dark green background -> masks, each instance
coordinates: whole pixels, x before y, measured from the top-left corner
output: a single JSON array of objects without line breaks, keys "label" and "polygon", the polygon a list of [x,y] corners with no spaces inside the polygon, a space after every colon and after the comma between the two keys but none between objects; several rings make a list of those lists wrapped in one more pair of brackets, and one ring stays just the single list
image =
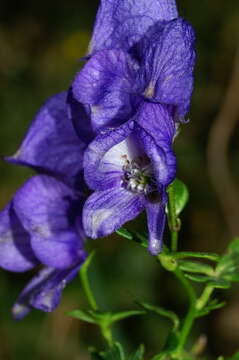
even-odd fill
[{"label": "dark green background", "polygon": [[[67,88],[80,66],[79,58],[85,54],[90,36],[98,1],[69,0],[65,1],[11,1],[1,0],[0,7],[0,116],[1,121],[0,140],[0,155],[6,155],[14,153],[39,106],[51,95]],[[190,192],[190,202],[182,217],[183,229],[180,238],[180,249],[222,252],[230,237],[216,196],[208,177],[206,153],[208,134],[223,101],[230,80],[236,47],[239,37],[239,2],[235,0],[182,0],[178,3],[181,15],[193,24],[197,34],[197,48],[198,58],[195,77],[195,87],[190,116],[191,122],[183,127],[175,146],[178,159],[178,176],[188,185]],[[42,360],[81,360],[88,359],[87,346],[93,343],[102,344],[96,328],[68,318],[64,312],[86,304],[77,278],[65,291],[59,310],[47,315],[34,311],[20,323],[12,322],[10,309],[18,293],[32,274],[14,274],[0,271],[0,360],[15,360],[27,359]],[[160,270],[154,259],[137,246],[117,237],[96,240],[93,245],[97,250],[97,256],[93,263],[91,276],[97,298],[103,309],[126,309],[135,307],[134,301],[138,299],[155,303],[159,302],[169,308],[184,312],[186,305],[183,291],[172,278]],[[226,308],[216,312],[198,324],[192,337],[206,334],[208,338],[207,352],[214,359],[219,353],[230,354],[239,348],[239,313],[238,286],[234,286],[233,290],[220,296],[228,301]],[[129,351],[142,342],[146,343],[148,357],[160,349],[167,334],[169,324],[163,319],[150,316],[125,321],[121,327],[116,327],[115,333]],[[32,173],[28,170],[0,162],[0,205],[2,209],[14,192]],[[233,135],[230,147],[230,165],[238,184],[238,128]]]}]

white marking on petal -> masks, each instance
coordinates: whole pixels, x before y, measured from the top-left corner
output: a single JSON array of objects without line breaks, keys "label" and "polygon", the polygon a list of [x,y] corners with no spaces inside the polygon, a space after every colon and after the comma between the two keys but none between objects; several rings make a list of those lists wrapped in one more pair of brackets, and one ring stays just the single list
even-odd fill
[{"label": "white marking on petal", "polygon": [[105,220],[112,215],[112,209],[101,209],[93,211],[91,219],[91,224],[92,236],[93,238],[97,237],[97,233],[100,226],[103,222]]},{"label": "white marking on petal", "polygon": [[155,84],[152,82],[150,82],[144,93],[144,96],[147,98],[153,98],[155,89]]},{"label": "white marking on petal", "polygon": [[140,156],[141,152],[139,146],[137,146],[137,143],[131,134],[127,139],[112,147],[104,156],[101,162],[108,163],[121,167],[124,165],[126,156],[129,161],[130,161],[139,156]]}]

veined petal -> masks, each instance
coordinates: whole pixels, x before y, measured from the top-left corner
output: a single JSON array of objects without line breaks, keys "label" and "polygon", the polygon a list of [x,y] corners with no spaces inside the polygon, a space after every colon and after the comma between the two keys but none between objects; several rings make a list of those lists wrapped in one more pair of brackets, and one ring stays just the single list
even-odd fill
[{"label": "veined petal", "polygon": [[[127,50],[142,38],[147,32],[149,28],[159,21],[168,21],[176,18],[178,14],[175,0],[101,0],[101,4],[99,8],[92,38],[90,45],[89,52],[91,54],[103,49],[110,48],[122,48]],[[117,32],[121,34],[121,37],[116,35]]]},{"label": "veined petal", "polygon": [[153,203],[148,202],[146,205],[147,221],[148,225],[149,237],[149,250],[152,255],[156,255],[161,251],[162,247],[162,239],[164,231],[166,218],[165,208],[165,204],[163,202]]},{"label": "veined petal", "polygon": [[174,179],[176,175],[176,158],[174,152],[173,152],[171,143],[166,140],[161,139],[160,144],[156,143],[153,137],[142,128],[136,125],[135,130],[144,150],[151,162],[153,167],[154,176],[156,180],[158,186],[158,190],[161,191],[163,187],[168,186]]},{"label": "veined petal", "polygon": [[158,104],[144,101],[141,105],[135,118],[137,122],[149,135],[153,137],[155,141],[158,146],[162,146],[166,143],[171,145],[173,141],[174,137],[176,133],[176,128],[175,123],[173,117],[173,111],[172,106]]},{"label": "veined petal", "polygon": [[131,102],[131,94],[138,66],[136,62],[132,60],[128,54],[120,50],[104,50],[99,52],[91,58],[77,75],[72,85],[73,95],[75,99],[84,104],[90,105],[91,117],[91,127],[95,132],[107,126],[118,126],[132,115],[133,108]]},{"label": "veined petal", "polygon": [[75,130],[79,138],[82,142],[83,143],[88,144],[93,140],[96,135],[96,133],[93,128],[90,116],[91,114],[90,105],[85,105],[75,99],[72,91],[72,87],[71,87],[68,92],[67,99],[67,107],[68,115],[71,120]]},{"label": "veined petal", "polygon": [[13,307],[12,311],[13,315],[16,320],[21,320],[25,316],[34,308],[47,312],[51,312],[58,306],[61,299],[62,291],[68,282],[69,282],[76,276],[78,272],[80,267],[86,258],[86,254],[84,254],[78,263],[74,267],[64,270],[58,270],[51,268],[44,268],[35,276],[31,280],[21,293]]},{"label": "veined petal", "polygon": [[167,104],[175,105],[177,108],[177,114],[178,120],[182,119],[184,115],[189,111],[190,99],[193,88],[193,74],[195,59],[195,51],[194,47],[195,37],[192,27],[185,21],[179,18],[170,22],[164,26],[163,33],[160,32],[153,37],[148,48],[144,52],[144,60],[140,71],[138,80],[144,88],[143,92],[145,97],[152,101]]},{"label": "veined petal", "polygon": [[14,199],[14,207],[24,227],[31,236],[31,245],[37,257],[44,264],[48,266],[60,269],[67,268],[74,265],[82,254],[82,235],[78,230],[76,225],[77,217],[81,215],[83,201],[82,197],[75,194],[72,189],[62,183],[51,177],[43,175],[31,178],[17,193]]},{"label": "veined petal", "polygon": [[39,263],[33,252],[31,245],[29,233],[24,229],[15,211],[14,210],[11,201],[6,207],[3,211],[0,212],[0,266],[5,269],[10,271],[17,272],[21,272],[29,270]]},{"label": "veined petal", "polygon": [[134,121],[130,121],[125,124],[115,129],[111,130],[102,131],[88,147],[84,156],[84,161],[85,179],[89,187],[94,190],[104,190],[114,186],[119,183],[122,174],[123,156],[133,150],[131,145],[126,143],[119,145],[129,137],[134,128]]},{"label": "veined petal", "polygon": [[87,200],[84,206],[83,213],[83,223],[84,229],[87,235],[92,238],[104,237],[112,233],[123,225],[124,223],[133,219],[142,212],[145,206],[145,200],[143,196],[134,194],[131,192],[124,189],[119,186],[107,190],[94,192]]},{"label": "veined petal", "polygon": [[82,170],[82,164],[83,150],[85,146],[79,139],[76,134],[72,124],[67,114],[66,99],[66,93],[61,93],[50,98],[40,110],[33,121],[23,142],[17,152],[11,157],[6,157],[7,161],[32,167],[38,170],[60,176],[70,181]]}]

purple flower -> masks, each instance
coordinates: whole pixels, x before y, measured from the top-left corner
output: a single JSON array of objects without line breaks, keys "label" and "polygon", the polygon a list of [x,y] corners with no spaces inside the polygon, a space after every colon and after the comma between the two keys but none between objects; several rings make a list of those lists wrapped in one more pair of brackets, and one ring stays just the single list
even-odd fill
[{"label": "purple flower", "polygon": [[84,144],[79,140],[67,115],[66,106],[66,94],[62,93],[51,98],[42,108],[33,122],[20,148],[14,156],[7,158],[8,161],[35,168],[40,174],[31,178],[20,188],[7,206],[0,214],[0,266],[8,271],[21,272],[26,271],[40,265],[42,268],[39,272],[30,282],[22,292],[13,308],[13,314],[15,318],[19,319],[26,315],[33,307],[45,311],[53,311],[59,303],[62,291],[65,286],[76,274],[86,257],[83,247],[85,235],[82,225],[82,210],[85,198],[81,190],[81,183],[83,167],[82,163]]},{"label": "purple flower", "polygon": [[[68,100],[71,108],[78,101],[79,107],[84,110],[85,114],[79,113],[78,118],[75,105],[72,117],[79,136],[82,138],[86,121],[81,120],[88,118],[91,135],[97,134],[100,130],[109,127],[117,127],[130,119],[137,113],[139,106],[142,102],[157,103],[166,106],[170,105],[172,115],[175,121],[184,121],[184,116],[188,113],[193,86],[193,71],[195,59],[194,42],[195,38],[193,29],[185,20],[178,18],[174,1],[138,1],[138,3],[127,0],[119,1],[103,1],[97,17],[96,25],[92,41],[92,46],[97,49],[83,68],[77,75],[72,85],[72,89]],[[136,45],[128,46],[121,45],[115,38],[115,30],[109,31],[109,27],[118,31],[129,20],[132,27],[128,26],[122,34],[122,39],[129,39],[132,33],[136,31],[135,24],[139,24],[140,37]],[[107,38],[107,42],[97,29],[102,26],[101,31]],[[149,18],[152,26],[142,24],[147,24]],[[137,44],[137,51],[134,49]],[[150,123],[150,118],[146,121]]]},{"label": "purple flower", "polygon": [[[157,142],[133,120],[116,129],[103,132],[91,142],[85,154],[84,164],[86,181],[91,189],[96,190],[86,201],[83,211],[83,223],[86,234],[92,238],[102,237],[111,234],[126,222],[133,219],[146,208],[149,234],[149,251],[155,256],[161,249],[165,220],[165,206],[167,201],[166,188],[175,176],[175,157],[171,148],[172,136],[174,132],[174,122],[168,118],[166,113],[165,117],[161,117]],[[139,116],[151,116],[152,121],[157,120],[158,111],[164,112],[164,108],[157,104],[143,104],[139,111]],[[162,131],[165,127],[165,118],[168,122],[166,134]],[[160,131],[163,136],[160,140]]]},{"label": "purple flower", "polygon": [[[68,99],[72,119],[80,139],[83,139],[84,129],[88,119],[89,136],[87,141],[92,141],[87,149],[84,160],[85,179],[90,189],[96,191],[89,198],[84,206],[83,219],[86,234],[94,238],[110,234],[126,222],[136,217],[144,208],[147,212],[149,233],[149,249],[152,254],[156,254],[160,251],[165,220],[166,188],[175,177],[176,161],[172,146],[178,124],[183,121],[189,109],[191,95],[193,88],[193,71],[195,58],[193,29],[186,21],[178,17],[175,1],[171,0],[161,1],[116,1],[105,1],[101,2],[91,43],[89,60],[74,80]],[[137,150],[132,152],[132,147]]]}]

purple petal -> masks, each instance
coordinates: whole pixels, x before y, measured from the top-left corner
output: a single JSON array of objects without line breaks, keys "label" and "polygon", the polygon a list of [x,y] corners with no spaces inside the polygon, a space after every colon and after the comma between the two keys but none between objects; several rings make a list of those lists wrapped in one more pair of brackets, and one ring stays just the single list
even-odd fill
[{"label": "purple petal", "polygon": [[131,102],[132,100],[130,94],[131,93],[138,66],[127,54],[119,50],[106,50],[98,53],[90,59],[81,71],[77,75],[72,86],[74,98],[84,104],[90,105],[91,113],[91,125],[93,130],[96,131],[107,126],[117,126],[119,125],[131,116],[133,109]]},{"label": "purple petal", "polygon": [[137,123],[150,135],[153,137],[157,145],[163,147],[165,143],[171,145],[173,141],[176,131],[175,123],[173,119],[173,115],[172,106],[163,105],[144,101],[141,105],[137,114],[136,119]]},{"label": "purple petal", "polygon": [[47,312],[51,312],[58,306],[61,299],[62,291],[68,282],[69,282],[76,276],[79,269],[85,259],[86,255],[84,254],[78,264],[73,267],[69,269],[63,270],[56,270],[52,268],[44,268],[35,276],[31,280],[21,293],[13,307],[12,311],[13,315],[16,320],[20,320],[26,315],[34,308]]},{"label": "purple petal", "polygon": [[89,51],[90,53],[94,53],[100,50],[108,48],[123,48],[127,50],[140,40],[155,23],[159,21],[170,21],[178,16],[175,0],[105,0],[101,0],[101,5],[98,12]]},{"label": "purple petal", "polygon": [[156,255],[161,251],[162,247],[162,239],[164,231],[166,218],[165,210],[165,206],[166,205],[161,202],[157,203],[152,203],[148,202],[146,206],[146,210],[148,223],[149,239],[149,250],[152,255]]},{"label": "purple petal", "polygon": [[153,137],[148,134],[144,129],[138,126],[136,130],[138,137],[140,140],[145,152],[152,163],[155,176],[158,186],[160,192],[163,188],[169,185],[174,179],[176,175],[176,158],[171,146],[171,143],[166,141],[161,140],[160,146],[156,142]]},{"label": "purple petal", "polygon": [[91,142],[96,135],[95,131],[93,130],[90,115],[91,114],[90,107],[89,105],[85,105],[75,99],[71,87],[68,92],[67,101],[67,107],[68,115],[71,120],[75,130],[78,136],[83,143],[88,144]]},{"label": "purple petal", "polygon": [[[120,127],[113,130],[106,130],[96,137],[94,141],[90,144],[85,153],[84,160],[85,179],[88,185],[91,189],[98,190],[104,190],[114,186],[119,183],[122,172],[122,166],[119,166],[119,160],[122,160],[122,155],[125,155],[121,151],[113,152],[111,150],[115,145],[119,144],[125,140],[132,132],[134,127],[134,121],[130,121]],[[125,149],[125,145],[123,148]],[[109,154],[109,150],[111,153]]]},{"label": "purple petal", "polygon": [[81,215],[81,211],[83,202],[82,197],[78,197],[69,187],[49,176],[40,175],[32,178],[19,190],[14,199],[14,207],[25,229],[30,233],[32,247],[36,255],[45,265],[56,268],[61,269],[67,268],[74,265],[78,260],[82,253],[82,237],[77,228],[76,224],[77,218]]},{"label": "purple petal", "polygon": [[32,268],[39,263],[33,252],[30,241],[30,236],[26,230],[23,227],[13,207],[11,202],[4,210],[0,212],[0,266],[5,269],[10,271],[17,272],[21,272],[26,271]]},{"label": "purple petal", "polygon": [[142,212],[145,206],[145,200],[143,196],[134,194],[131,192],[124,189],[119,186],[103,191],[98,191],[92,194],[87,200],[84,206],[83,213],[83,221],[84,229],[87,235],[92,238],[104,237],[112,233],[122,226],[126,222],[132,220]]},{"label": "purple petal", "polygon": [[190,99],[193,88],[193,72],[195,60],[195,52],[194,48],[195,36],[192,27],[182,19],[178,19],[172,21],[165,25],[163,33],[159,32],[151,41],[149,48],[145,50],[145,56],[139,76],[138,80],[144,87],[144,96],[150,100],[159,102],[163,104],[169,104],[177,106],[177,115],[180,119],[189,111]]},{"label": "purple petal", "polygon": [[22,144],[16,153],[11,157],[6,158],[8,161],[19,164],[29,166],[48,173],[52,173],[55,175],[59,175],[64,178],[71,180],[82,170],[82,161],[84,144],[79,139],[76,134],[71,122],[67,114],[66,99],[66,93],[61,93],[50,98],[40,110],[36,116]]}]

